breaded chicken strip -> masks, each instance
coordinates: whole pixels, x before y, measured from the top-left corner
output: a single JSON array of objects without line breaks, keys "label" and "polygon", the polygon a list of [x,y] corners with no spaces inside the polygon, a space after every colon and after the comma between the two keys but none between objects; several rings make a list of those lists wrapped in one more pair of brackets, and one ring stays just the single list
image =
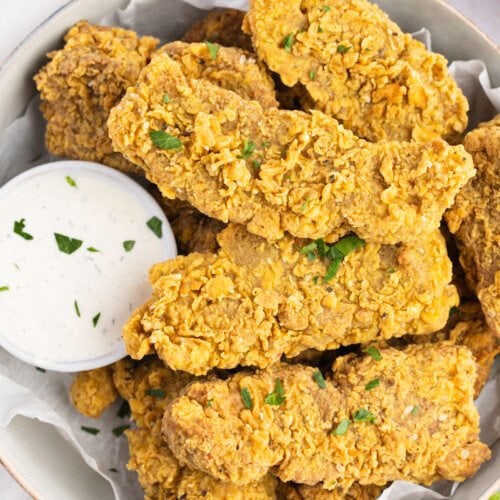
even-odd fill
[{"label": "breaded chicken strip", "polygon": [[183,41],[191,43],[208,41],[228,47],[237,47],[249,51],[253,51],[253,46],[250,36],[246,34],[242,31],[242,24],[246,12],[234,9],[218,9],[209,12],[205,17],[192,25],[182,38]]},{"label": "breaded chicken strip", "polygon": [[472,154],[477,174],[458,194],[453,207],[444,216],[451,232],[455,234],[460,252],[460,261],[465,271],[468,285],[477,295],[490,328],[500,337],[500,114],[492,120],[482,124],[478,128],[467,134],[464,144],[468,152]]},{"label": "breaded chicken strip", "polygon": [[365,0],[338,0],[329,3],[322,0],[250,0],[251,7],[244,23],[244,30],[251,34],[257,54],[272,70],[278,73],[285,85],[292,86],[299,82],[305,86],[317,108],[336,118],[357,135],[374,142],[382,140],[425,141],[441,136],[447,139],[455,139],[467,126],[468,102],[448,72],[446,59],[441,55],[427,51],[424,45],[406,34],[375,5]]},{"label": "breaded chicken strip", "polygon": [[238,487],[230,483],[222,482],[200,471],[193,471],[181,465],[171,452],[161,434],[161,420],[166,407],[174,398],[178,397],[182,389],[194,379],[186,373],[175,373],[157,359],[150,359],[141,363],[135,363],[127,359],[114,364],[114,381],[121,395],[129,402],[132,417],[137,423],[137,429],[125,431],[129,443],[130,457],[128,468],[137,472],[140,483],[148,500],[173,499],[197,500],[201,498],[219,500],[275,500],[276,480],[269,475],[245,488]]},{"label": "breaded chicken strip", "polygon": [[152,298],[133,313],[123,330],[123,336],[129,355],[138,359],[155,351],[171,368],[204,375],[212,368],[233,368],[240,364],[264,367],[278,361],[283,353],[290,358],[310,348],[323,350],[380,338],[389,338],[407,333],[422,334],[433,332],[445,325],[450,308],[459,302],[455,287],[450,285],[451,267],[442,236],[436,231],[427,239],[416,245],[386,246],[368,243],[365,247],[352,251],[339,266],[336,276],[325,283],[324,279],[329,267],[327,259],[304,255],[305,241],[286,237],[273,245],[249,233],[242,226],[231,224],[217,236],[221,248],[217,254],[193,254],[167,261],[152,267],[149,278],[153,288]]},{"label": "breaded chicken strip", "polygon": [[[286,231],[299,237],[335,239],[351,230],[366,240],[389,243],[419,239],[437,228],[444,210],[451,205],[456,193],[474,173],[471,159],[462,146],[449,146],[441,140],[425,143],[384,143],[372,144],[357,138],[331,118],[320,112],[307,113],[263,108],[258,102],[245,100],[235,93],[212,85],[207,81],[186,78],[180,65],[165,54],[158,54],[142,73],[137,85],[130,88],[120,103],[112,110],[108,124],[114,147],[135,163],[144,167],[147,177],[158,186],[165,197],[185,199],[209,217],[245,224],[249,231],[271,240],[280,239]],[[217,58],[230,49],[220,47]],[[164,94],[169,95],[169,103],[164,102]]]},{"label": "breaded chicken strip", "polygon": [[93,418],[99,418],[104,411],[114,402],[118,395],[117,391],[114,384],[111,365],[101,368],[80,372],[75,377],[70,388],[70,398],[72,403],[79,412],[84,415]]},{"label": "breaded chicken strip", "polygon": [[278,482],[278,500],[374,500],[379,497],[383,489],[382,487],[374,485],[362,485],[355,483],[344,493],[340,487],[333,490],[327,490],[318,486],[298,485],[300,484]]},{"label": "breaded chicken strip", "polygon": [[406,480],[428,485],[439,479],[462,481],[473,475],[490,454],[488,447],[479,441],[479,416],[472,400],[476,364],[467,348],[444,345],[413,345],[403,350],[383,349],[379,362],[367,354],[358,358],[353,355],[338,358],[334,364],[332,381],[322,379],[314,368],[299,365],[277,364],[263,371],[238,373],[228,379],[193,382],[167,408],[163,421],[163,432],[172,451],[177,458],[220,479],[243,485],[260,478],[271,470],[280,480],[347,490],[354,483],[382,485],[392,480]]},{"label": "breaded chicken strip", "polygon": [[119,101],[128,87],[136,82],[140,71],[148,62],[158,42],[154,37],[144,37],[140,38],[132,31],[119,28],[90,25],[85,21],[81,21],[68,31],[64,38],[65,44],[63,49],[49,53],[50,62],[34,77],[42,102],[41,109],[48,123],[46,133],[46,145],[48,150],[55,155],[75,159],[99,162],[124,171],[139,173],[140,169],[114,151],[108,135],[106,122],[111,108]]}]

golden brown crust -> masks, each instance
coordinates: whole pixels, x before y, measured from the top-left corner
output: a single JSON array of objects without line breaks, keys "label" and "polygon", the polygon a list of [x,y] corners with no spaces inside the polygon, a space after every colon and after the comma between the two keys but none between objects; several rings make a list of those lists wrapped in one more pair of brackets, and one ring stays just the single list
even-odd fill
[{"label": "golden brown crust", "polygon": [[99,162],[126,172],[140,173],[141,169],[129,162],[120,154],[114,151],[108,135],[106,122],[111,108],[121,99],[127,87],[135,83],[141,70],[149,60],[159,41],[151,37],[139,37],[132,31],[119,28],[91,25],[84,20],[72,27],[65,36],[65,45],[63,49],[47,54],[51,61],[34,77],[42,102],[41,109],[47,121],[46,140],[47,150],[56,155],[76,159]]},{"label": "golden brown crust", "polygon": [[[448,73],[446,59],[441,55],[427,51],[423,44],[406,34],[375,5],[366,0],[337,0],[326,8],[324,0],[250,0],[251,7],[244,23],[244,30],[251,34],[257,54],[271,69],[279,74],[286,85],[292,86],[299,82],[303,84],[319,109],[335,117],[359,136],[372,141],[387,140],[412,140],[426,141],[439,136],[452,140],[466,128],[468,103],[456,83]],[[292,36],[290,50],[285,50],[284,41],[286,36]]]},{"label": "golden brown crust", "polygon": [[490,328],[500,337],[500,166],[500,114],[492,120],[482,124],[476,129],[466,135],[464,145],[473,158],[477,173],[457,195],[454,206],[444,216],[451,232],[455,234],[460,252],[460,260],[465,271],[468,284],[471,289],[475,290]]},{"label": "golden brown crust", "polygon": [[245,34],[242,30],[242,25],[245,14],[244,11],[233,9],[218,9],[210,12],[202,19],[193,24],[183,37],[183,41],[191,43],[208,41],[229,47],[237,47],[249,51],[253,51],[252,41],[249,35]]},{"label": "golden brown crust", "polygon": [[[335,239],[351,230],[367,240],[389,243],[419,239],[438,227],[444,210],[451,205],[456,193],[474,173],[471,159],[462,146],[450,146],[439,140],[427,143],[406,143],[392,142],[372,144],[357,138],[331,118],[320,112],[305,113],[268,108],[204,81],[186,78],[180,65],[165,54],[158,54],[142,73],[137,85],[130,88],[122,101],[112,110],[108,124],[115,148],[144,168],[148,177],[167,197],[185,199],[202,212],[216,219],[245,224],[249,231],[271,240],[281,238],[285,230],[298,237]],[[154,146],[149,135],[152,130],[163,130],[181,140],[182,147],[175,150],[164,150]],[[255,143],[255,150],[247,157],[241,153],[247,140]],[[220,47],[217,58],[232,49]],[[171,97],[171,103],[162,103],[165,92]]]},{"label": "golden brown crust", "polygon": [[[190,384],[167,408],[163,421],[163,430],[172,451],[178,458],[220,479],[244,485],[265,475],[270,468],[282,480],[347,490],[355,482],[383,485],[388,481],[407,480],[427,485],[439,479],[462,481],[473,475],[490,454],[488,447],[479,441],[479,416],[472,400],[475,375],[475,364],[469,351],[463,347],[427,344],[410,346],[403,350],[387,349],[381,351],[381,360],[377,361],[367,355],[356,357],[352,355],[338,358],[334,364],[333,381],[325,381],[325,388],[321,388],[313,376],[316,369],[299,365],[277,364],[265,370],[239,373],[226,380],[214,379]],[[370,410],[375,421],[352,421],[344,435],[334,435],[330,432],[344,419],[352,419],[360,409]],[[264,400],[274,391],[277,377],[281,381],[285,399],[280,406],[272,406]],[[241,394],[243,388],[248,388],[252,401],[252,409],[245,408]],[[366,384],[377,378],[381,384],[373,390],[366,390]]]},{"label": "golden brown crust", "polygon": [[361,485],[355,482],[345,493],[339,488],[332,490],[323,489],[319,486],[314,486],[302,485],[291,483],[285,483],[279,482],[277,491],[278,493],[278,500],[374,500],[379,497],[384,487],[373,485]]},{"label": "golden brown crust", "polygon": [[139,359],[145,354],[154,351],[172,368],[202,375],[213,367],[232,368],[239,364],[264,367],[279,360],[282,354],[292,357],[309,348],[323,350],[380,338],[388,338],[410,332],[417,334],[430,333],[444,326],[450,308],[459,302],[454,286],[450,285],[451,266],[442,237],[437,231],[428,239],[414,245],[386,246],[370,243],[349,254],[342,263],[336,276],[325,285],[322,280],[328,265],[324,259],[309,260],[300,250],[306,242],[287,237],[274,244],[250,234],[241,226],[232,224],[218,235],[221,248],[217,254],[193,254],[156,265],[150,270],[150,280],[153,286],[153,297],[135,312],[122,331],[129,355]]},{"label": "golden brown crust", "polygon": [[118,393],[114,385],[112,375],[112,368],[108,366],[92,370],[79,372],[74,379],[70,388],[70,398],[72,403],[79,412],[84,415],[93,418],[99,418],[104,411],[114,402],[118,395]]}]

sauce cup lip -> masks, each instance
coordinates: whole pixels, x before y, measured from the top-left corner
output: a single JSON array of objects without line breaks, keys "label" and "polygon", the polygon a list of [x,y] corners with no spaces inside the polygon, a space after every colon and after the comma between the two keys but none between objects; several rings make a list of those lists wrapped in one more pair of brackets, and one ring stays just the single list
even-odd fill
[{"label": "sauce cup lip", "polygon": [[[16,176],[0,187],[0,200],[22,183],[32,178],[49,172],[66,171],[71,170],[76,174],[82,171],[95,175],[107,177],[117,184],[133,192],[147,208],[163,222],[162,226],[164,247],[164,260],[174,259],[177,255],[177,248],[174,235],[169,222],[159,204],[147,190],[127,175],[117,170],[98,163],[79,160],[59,160],[31,168]],[[0,346],[12,355],[22,361],[37,367],[58,372],[75,372],[103,367],[124,358],[127,354],[124,342],[117,342],[112,350],[104,355],[80,360],[68,361],[58,361],[37,358],[36,353],[32,353],[21,350],[5,338],[0,331]]]}]

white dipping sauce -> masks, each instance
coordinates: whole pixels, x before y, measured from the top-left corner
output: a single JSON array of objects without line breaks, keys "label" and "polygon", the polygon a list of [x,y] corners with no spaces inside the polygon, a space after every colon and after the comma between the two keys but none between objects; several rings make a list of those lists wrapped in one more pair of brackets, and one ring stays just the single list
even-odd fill
[{"label": "white dipping sauce", "polygon": [[[164,214],[153,198],[138,184],[115,170],[88,162],[62,161],[33,169],[12,180],[0,190],[0,345],[19,358],[40,367],[63,371],[76,371],[106,365],[124,356],[125,350],[120,330],[133,310],[150,296],[151,290],[146,277],[152,264],[176,257],[175,240]],[[55,233],[83,242],[75,251],[78,242],[70,244],[71,255],[60,250]],[[161,238],[146,224],[153,216],[161,221]],[[25,225],[21,231],[25,236],[14,233],[14,223],[22,219]],[[123,244],[134,240],[133,248],[126,251]]]}]

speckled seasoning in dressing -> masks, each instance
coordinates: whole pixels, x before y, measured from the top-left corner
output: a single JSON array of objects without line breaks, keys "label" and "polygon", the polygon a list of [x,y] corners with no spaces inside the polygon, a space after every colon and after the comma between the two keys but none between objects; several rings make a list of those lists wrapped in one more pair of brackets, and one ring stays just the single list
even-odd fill
[{"label": "speckled seasoning in dressing", "polygon": [[[164,215],[151,197],[145,191],[140,195],[132,189],[137,183],[105,167],[93,166],[89,169],[59,168],[54,171],[39,169],[36,175],[21,181],[15,180],[0,190],[0,286],[9,288],[0,292],[0,335],[6,348],[21,353],[35,364],[50,367],[50,362],[72,362],[110,355],[120,349],[122,342],[120,332],[131,311],[147,299],[150,294],[147,274],[151,264],[175,257],[176,251],[172,234]],[[158,237],[146,224],[153,216],[162,221],[162,237]],[[62,235],[57,241],[55,233]],[[18,229],[14,232],[15,221]]]}]

